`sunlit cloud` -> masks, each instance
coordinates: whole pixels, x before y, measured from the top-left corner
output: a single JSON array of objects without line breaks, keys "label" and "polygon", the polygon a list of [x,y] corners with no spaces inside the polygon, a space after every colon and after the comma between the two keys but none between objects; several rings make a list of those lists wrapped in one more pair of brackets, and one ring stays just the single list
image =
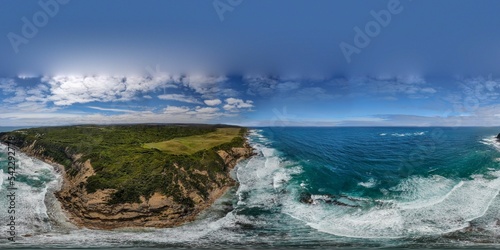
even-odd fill
[{"label": "sunlit cloud", "polygon": [[191,96],[187,96],[182,94],[162,94],[164,95],[159,95],[158,98],[164,100],[170,100],[188,103],[201,104],[201,102],[195,98]]},{"label": "sunlit cloud", "polygon": [[214,99],[210,100],[204,100],[204,103],[209,106],[214,106],[219,105],[223,102],[219,99]]}]

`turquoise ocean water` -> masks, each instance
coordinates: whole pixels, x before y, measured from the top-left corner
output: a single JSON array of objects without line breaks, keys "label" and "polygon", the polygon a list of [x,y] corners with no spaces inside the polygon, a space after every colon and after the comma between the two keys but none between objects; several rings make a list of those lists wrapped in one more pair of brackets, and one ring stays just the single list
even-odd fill
[{"label": "turquoise ocean water", "polygon": [[[127,229],[108,231],[78,229],[66,222],[65,217],[52,193],[60,187],[61,177],[49,165],[19,154],[17,228],[18,237],[16,243],[7,242],[5,226],[0,239],[0,248],[120,248],[275,248],[306,247],[310,248],[343,247],[471,247],[500,246],[500,196],[500,145],[494,137],[500,132],[500,128],[295,128],[275,127],[251,129],[248,138],[257,155],[240,163],[232,174],[240,183],[200,216],[197,221],[177,228],[167,229]],[[0,177],[0,227],[7,223],[6,147],[0,145],[0,164],[3,170]]]}]

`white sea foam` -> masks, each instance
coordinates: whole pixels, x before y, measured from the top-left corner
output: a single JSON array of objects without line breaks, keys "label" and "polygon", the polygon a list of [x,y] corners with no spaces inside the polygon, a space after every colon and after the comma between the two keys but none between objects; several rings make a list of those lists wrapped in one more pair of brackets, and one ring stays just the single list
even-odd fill
[{"label": "white sea foam", "polygon": [[424,131],[422,132],[406,133],[392,133],[391,136],[401,137],[410,136],[421,136],[426,134],[427,132],[428,131]]},{"label": "white sea foam", "polygon": [[480,142],[483,144],[494,147],[496,150],[500,151],[500,143],[496,137],[494,136],[490,136],[492,137],[483,138]]},{"label": "white sea foam", "polygon": [[[470,221],[480,217],[485,214],[493,200],[500,191],[500,179],[485,178],[477,176],[471,180],[454,181],[438,176],[432,176],[427,178],[419,177],[413,177],[403,181],[398,185],[387,192],[391,195],[397,194],[394,199],[380,200],[380,205],[367,208],[360,208],[322,204],[314,205],[304,204],[289,199],[284,207],[284,212],[305,222],[310,226],[320,231],[340,236],[366,238],[396,238],[417,235],[434,235],[454,231],[468,226]],[[499,174],[494,172],[489,175]]]},{"label": "white sea foam", "polygon": [[269,208],[275,206],[279,198],[276,191],[280,189],[283,185],[290,180],[290,173],[294,171],[283,167],[289,163],[282,162],[277,151],[262,144],[266,139],[261,137],[257,130],[251,138],[250,143],[256,150],[259,154],[253,157],[244,165],[238,166],[236,174],[239,183],[239,187],[237,194],[239,198],[238,205],[252,207],[265,207]]},{"label": "white sea foam", "polygon": [[[6,180],[7,179],[7,175],[2,171],[0,171],[0,192],[3,188],[3,184],[5,179]],[[5,148],[6,150],[5,146],[6,145],[0,144],[0,152],[4,152]],[[0,163],[4,161],[5,159],[1,157],[0,158]]]},{"label": "white sea foam", "polygon": [[463,185],[463,181],[456,182],[458,181],[451,180],[438,175],[433,175],[426,178],[415,176],[410,177],[401,181],[398,185],[388,190],[395,194],[391,199],[395,199],[401,202],[397,205],[402,208],[416,208],[430,206],[441,201],[454,189],[459,186]]},{"label": "white sea foam", "polygon": [[368,181],[364,182],[361,182],[357,184],[361,186],[362,186],[366,188],[371,188],[375,187],[378,183],[374,178],[370,178]]},{"label": "white sea foam", "polygon": [[7,175],[3,173],[5,172],[1,171],[0,172],[0,191],[5,188],[3,186],[4,180],[6,180],[7,179]]},{"label": "white sea foam", "polygon": [[279,189],[287,182],[291,179],[291,178],[290,174],[285,171],[279,171],[273,175],[273,185],[274,189],[278,190]]}]

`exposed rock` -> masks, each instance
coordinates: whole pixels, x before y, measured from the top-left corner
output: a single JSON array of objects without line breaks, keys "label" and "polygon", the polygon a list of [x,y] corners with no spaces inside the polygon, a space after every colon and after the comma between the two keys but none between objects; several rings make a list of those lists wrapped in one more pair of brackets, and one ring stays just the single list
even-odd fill
[{"label": "exposed rock", "polygon": [[326,195],[313,195],[309,193],[301,193],[299,199],[300,202],[306,204],[312,205],[325,204],[330,204],[340,206],[357,208],[362,206],[360,206],[356,204],[351,204],[347,203],[347,201],[351,201],[358,202],[359,200],[349,197],[343,195],[337,196],[328,194]]},{"label": "exposed rock", "polygon": [[253,148],[251,147],[247,144],[245,144],[244,147],[232,148],[232,149],[228,151],[220,150],[217,152],[224,162],[227,167],[231,168],[231,169],[235,167],[238,162],[242,160],[250,157],[254,155]]},{"label": "exposed rock", "polygon": [[312,204],[314,202],[312,198],[311,199],[311,194],[309,193],[301,193],[299,197],[299,201],[302,203],[308,204]]},{"label": "exposed rock", "polygon": [[500,142],[500,133],[496,136],[497,140],[499,140]]}]

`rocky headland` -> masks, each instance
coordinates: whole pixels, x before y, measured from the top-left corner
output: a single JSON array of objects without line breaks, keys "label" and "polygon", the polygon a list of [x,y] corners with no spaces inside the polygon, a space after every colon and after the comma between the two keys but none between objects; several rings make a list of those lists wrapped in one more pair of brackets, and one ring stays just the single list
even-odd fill
[{"label": "rocky headland", "polygon": [[[61,190],[55,194],[71,222],[77,226],[95,229],[110,229],[128,227],[174,227],[190,221],[194,220],[199,213],[210,206],[231,187],[237,184],[230,176],[230,172],[238,162],[253,155],[253,150],[244,139],[238,146],[228,144],[224,147],[216,147],[205,151],[200,161],[195,157],[177,161],[178,157],[173,157],[160,174],[159,182],[176,191],[171,194],[164,191],[164,187],[158,187],[146,194],[140,194],[135,201],[116,200],[117,193],[136,192],[125,188],[98,188],[89,191],[89,179],[96,177],[98,170],[93,166],[94,160],[92,154],[90,157],[69,146],[62,149],[58,143],[58,148],[62,150],[63,156],[54,157],[48,152],[52,152],[51,145],[44,141],[22,136],[18,133],[15,141],[11,142],[27,155],[40,159],[54,166],[64,179]],[[0,141],[6,141],[8,134],[0,134]],[[210,152],[214,153],[210,161],[204,158],[210,156]],[[62,157],[70,161],[61,162]],[[107,174],[105,178],[114,178]],[[168,167],[168,171],[164,169]]]}]

